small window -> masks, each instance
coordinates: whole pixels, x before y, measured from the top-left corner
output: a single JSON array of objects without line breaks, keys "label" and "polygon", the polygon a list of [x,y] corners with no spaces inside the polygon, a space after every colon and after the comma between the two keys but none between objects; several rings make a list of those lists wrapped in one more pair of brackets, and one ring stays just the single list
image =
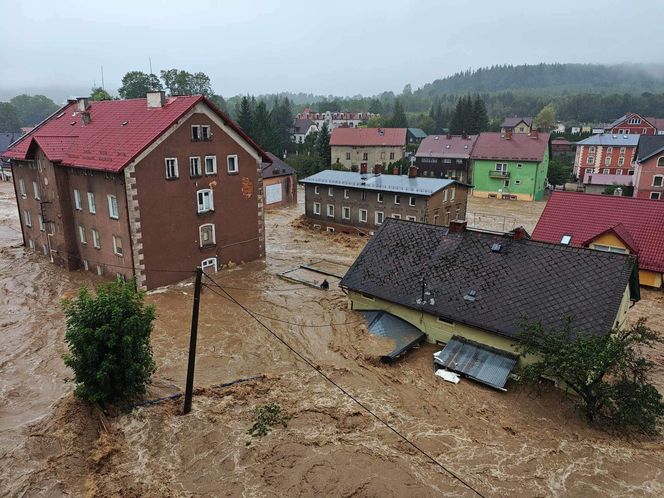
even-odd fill
[{"label": "small window", "polygon": [[87,238],[86,231],[83,225],[79,225],[79,234],[80,242],[83,244],[87,244]]},{"label": "small window", "polygon": [[206,156],[205,159],[205,174],[208,175],[214,175],[217,173],[217,169],[216,156]]},{"label": "small window", "polygon": [[360,209],[359,212],[359,221],[363,223],[366,223],[367,221],[367,210],[365,209]]},{"label": "small window", "polygon": [[377,193],[377,201],[378,203],[382,203],[383,201],[383,193]]},{"label": "small window", "polygon": [[606,166],[610,166],[612,159],[612,157],[611,156],[607,156],[605,159],[605,164]]},{"label": "small window", "polygon": [[519,163],[517,164],[517,168],[523,168],[523,164]]},{"label": "small window", "polygon": [[659,192],[651,192],[650,195],[650,199],[653,200],[659,200],[661,196],[661,193]]},{"label": "small window", "polygon": [[351,212],[350,207],[344,207],[346,206],[342,207],[342,219],[350,220],[351,214]]},{"label": "small window", "polygon": [[568,245],[572,242],[571,241],[572,236],[567,234],[563,235],[560,241],[560,244],[564,245]]},{"label": "small window", "polygon": [[112,238],[113,240],[113,250],[114,254],[121,256],[123,255],[123,251],[122,242],[121,238],[115,235],[114,234]]},{"label": "small window", "polygon": [[33,181],[33,187],[34,199],[39,200],[40,200],[40,191],[38,183],[35,181]]},{"label": "small window", "polygon": [[349,199],[349,189],[344,189],[344,199]]},{"label": "small window", "polygon": [[454,326],[454,324],[455,322],[451,320],[444,317],[440,317],[439,315],[438,320],[438,321],[447,325]]},{"label": "small window", "polygon": [[400,219],[402,218],[401,214],[399,214],[393,213],[392,216],[393,219]]},{"label": "small window", "polygon": [[26,198],[27,196],[27,194],[24,180],[23,179],[19,179],[19,189],[20,195],[22,198]]},{"label": "small window", "polygon": [[218,267],[217,263],[217,259],[218,258],[214,257],[212,258],[208,258],[202,261],[201,263],[201,267],[204,271],[208,268],[212,268],[216,273]]},{"label": "small window", "polygon": [[334,233],[335,232],[335,228],[333,227],[326,227],[326,231],[330,233]]},{"label": "small window", "polygon": [[319,202],[315,202],[313,205],[313,213],[317,215],[320,215],[321,211],[321,205]]},{"label": "small window", "polygon": [[352,153],[348,152],[346,154],[346,160],[351,160],[351,154]]},{"label": "small window", "polygon": [[450,201],[456,200],[455,199],[455,189],[453,186],[450,191]]},{"label": "small window", "polygon": [[97,265],[96,268],[98,277],[99,276],[103,276],[105,272],[105,270],[104,266],[100,265]]},{"label": "small window", "polygon": [[35,244],[33,240],[31,239],[28,240],[28,245],[30,249],[34,250],[35,248]]},{"label": "small window", "polygon": [[115,195],[108,195],[108,201],[109,217],[113,219],[118,219],[119,217],[117,199]]},{"label": "small window", "polygon": [[328,187],[328,195],[329,197],[333,197],[334,193],[334,188],[332,187]]},{"label": "small window", "polygon": [[377,225],[381,225],[384,221],[384,213],[380,211],[376,211],[375,214],[375,224]]},{"label": "small window", "polygon": [[321,194],[320,193],[320,187],[316,185],[315,187],[314,185],[314,193],[317,195]]},{"label": "small window", "polygon": [[448,190],[446,189],[444,190],[443,191],[443,202],[447,202],[448,200]]},{"label": "small window", "polygon": [[623,166],[624,164],[624,157],[619,157],[618,164],[619,166]]},{"label": "small window", "polygon": [[39,227],[40,231],[45,231],[46,229],[43,218],[41,214],[38,215],[38,219]]},{"label": "small window", "polygon": [[658,167],[664,167],[664,156],[660,156],[658,159],[657,164]]},{"label": "small window", "polygon": [[211,135],[210,126],[208,125],[203,125],[201,126],[200,127],[200,133],[201,137],[200,139],[204,141],[208,141],[211,139]]},{"label": "small window", "polygon": [[32,227],[31,214],[29,210],[24,210],[24,221],[26,226],[28,227]]},{"label": "small window", "polygon": [[414,206],[416,205],[416,198],[414,196],[410,196],[409,199],[409,206],[413,207]]},{"label": "small window", "polygon": [[417,221],[417,220],[416,216],[415,216],[410,215],[405,218],[409,221]]},{"label": "small window", "polygon": [[190,166],[190,176],[192,177],[196,177],[201,176],[201,172],[200,157],[191,157],[189,158]]},{"label": "small window", "polygon": [[521,180],[515,180],[515,185],[519,185],[521,184]]},{"label": "small window", "polygon": [[88,191],[87,195],[89,212],[92,214],[96,214],[96,202],[95,198],[94,193]]},{"label": "small window", "polygon": [[101,245],[101,243],[100,234],[98,230],[94,229],[91,230],[92,233],[93,247],[99,249],[100,249]]},{"label": "small window", "polygon": [[227,157],[227,170],[229,174],[235,174],[239,172],[239,167],[238,156],[236,155],[230,155],[228,156]]},{"label": "small window", "polygon": [[617,169],[616,172],[617,175],[623,175],[623,169]]},{"label": "small window", "polygon": [[590,146],[589,148],[589,152],[595,152],[596,149],[595,146]]},{"label": "small window", "polygon": [[362,191],[361,194],[361,199],[362,201],[366,201],[367,199],[367,193],[366,191]]},{"label": "small window", "polygon": [[82,210],[82,203],[81,194],[79,190],[75,189],[74,191],[75,209],[78,210]]},{"label": "small window", "polygon": [[613,149],[612,145],[611,147],[610,145],[608,148],[607,146],[606,152],[608,153],[612,153]]},{"label": "small window", "polygon": [[663,181],[664,177],[662,176],[654,176],[652,186],[656,187],[660,187],[663,185]]},{"label": "small window", "polygon": [[610,170],[609,168],[605,168],[604,170],[603,168],[603,174],[610,174]]},{"label": "small window", "polygon": [[203,128],[199,125],[192,125],[192,140],[194,141],[198,141],[202,140],[202,133],[201,128]]},{"label": "small window", "polygon": [[206,224],[199,227],[200,243],[200,247],[205,247],[212,246],[216,244],[215,232],[215,228],[214,224]]},{"label": "small window", "polygon": [[394,160],[395,158],[395,154],[394,152],[390,152],[390,160]]},{"label": "small window", "polygon": [[89,271],[89,264],[88,260],[84,259],[83,262],[83,267],[85,271]]},{"label": "small window", "polygon": [[364,152],[366,153],[363,153],[363,160],[366,161],[368,160],[368,153]]},{"label": "small window", "polygon": [[626,150],[626,147],[621,147],[620,150],[620,154],[625,154]]},{"label": "small window", "polygon": [[328,204],[326,210],[327,208],[327,216],[333,218],[334,216],[334,205],[330,204]]},{"label": "small window", "polygon": [[594,164],[594,156],[588,156],[587,160],[587,164]]},{"label": "small window", "polygon": [[400,195],[396,194],[394,196],[394,203],[395,205],[399,205],[400,203]]},{"label": "small window", "polygon": [[178,164],[177,158],[166,158],[165,161],[166,172],[165,179],[176,179],[179,177]]},{"label": "small window", "polygon": [[[433,223],[435,225],[439,225],[440,215],[435,213]],[[415,221],[414,219],[410,221]],[[414,218],[413,216],[412,218]]]},{"label": "small window", "polygon": [[210,189],[202,189],[197,191],[197,213],[203,213],[215,210],[214,209],[213,202],[213,191]]}]

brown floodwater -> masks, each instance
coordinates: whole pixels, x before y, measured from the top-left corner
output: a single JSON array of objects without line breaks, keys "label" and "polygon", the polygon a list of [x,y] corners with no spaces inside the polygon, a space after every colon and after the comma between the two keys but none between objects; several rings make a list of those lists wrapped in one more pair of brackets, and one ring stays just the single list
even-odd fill
[{"label": "brown floodwater", "polygon": [[[16,496],[473,496],[472,492],[432,463],[321,377],[229,299],[212,282],[203,290],[196,369],[196,394],[191,415],[181,416],[181,399],[139,408],[128,414],[105,414],[73,398],[62,361],[64,322],[58,301],[82,285],[91,285],[95,278],[59,269],[15,246],[20,243],[12,189],[0,184],[0,281],[4,290],[0,356],[0,493]],[[347,299],[337,287],[325,291],[280,280],[278,273],[324,259],[349,266],[366,242],[361,238],[304,230],[297,221],[303,210],[301,205],[267,212],[267,260],[226,269],[213,276],[222,287],[313,364],[422,449],[487,496],[661,496],[664,492],[664,445],[661,439],[619,438],[587,426],[565,394],[544,388],[541,393],[511,385],[507,393],[498,392],[464,379],[455,386],[432,375],[433,345],[422,346],[394,365],[381,365],[376,358],[393,347],[389,341],[368,335],[362,316],[347,309]],[[149,398],[181,392],[186,373],[193,286],[191,281],[150,293],[146,301],[156,304],[158,314],[152,339],[157,368]],[[266,437],[250,438],[246,432],[253,422],[253,407],[274,402],[292,417],[286,427],[278,426]],[[643,300],[630,311],[631,319],[648,315],[652,327],[664,332],[664,304],[661,291],[645,291]],[[658,364],[655,381],[664,390],[664,347],[647,352]],[[265,377],[225,388],[214,385],[258,375]]]}]

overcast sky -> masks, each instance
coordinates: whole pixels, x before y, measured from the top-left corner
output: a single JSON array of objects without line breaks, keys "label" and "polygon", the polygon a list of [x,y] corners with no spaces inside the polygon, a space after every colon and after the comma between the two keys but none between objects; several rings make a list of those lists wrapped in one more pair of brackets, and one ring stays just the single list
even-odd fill
[{"label": "overcast sky", "polygon": [[325,2],[261,0],[228,1],[114,0],[107,2],[63,0],[0,0],[0,101],[19,93],[43,93],[60,100],[101,84],[101,65],[107,90],[115,93],[125,72],[132,70],[149,71],[149,57],[154,71],[176,67],[193,72],[202,71],[211,77],[214,90],[226,97],[242,93],[258,94],[285,91],[341,95],[372,95],[389,89],[399,93],[407,82],[415,87],[463,69],[506,63],[571,62],[617,63],[622,62],[664,63],[662,31],[664,0],[612,1],[507,1],[493,0],[453,1],[329,0]]}]

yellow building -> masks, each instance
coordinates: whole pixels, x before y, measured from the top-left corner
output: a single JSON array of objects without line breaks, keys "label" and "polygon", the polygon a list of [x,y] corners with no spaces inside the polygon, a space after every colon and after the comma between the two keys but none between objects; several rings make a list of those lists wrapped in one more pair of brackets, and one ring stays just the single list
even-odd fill
[{"label": "yellow building", "polygon": [[332,167],[337,166],[344,169],[360,171],[366,169],[369,173],[373,173],[375,165],[381,165],[384,171],[389,164],[404,158],[407,136],[407,128],[336,128],[332,130],[330,139]]},{"label": "yellow building", "polygon": [[[541,322],[545,328],[561,329],[567,317],[572,317],[572,326],[580,333],[603,335],[623,326],[631,302],[639,299],[638,271],[635,256],[531,241],[522,228],[507,234],[491,233],[467,229],[464,223],[454,221],[449,228],[388,220],[371,240],[341,281],[341,285],[348,293],[352,310],[382,310],[407,322],[423,332],[429,342],[450,345],[455,338],[482,350],[489,363],[513,357],[523,322]],[[486,383],[502,389],[509,373],[506,369],[503,378]],[[590,288],[595,289],[590,296],[585,290]]]}]

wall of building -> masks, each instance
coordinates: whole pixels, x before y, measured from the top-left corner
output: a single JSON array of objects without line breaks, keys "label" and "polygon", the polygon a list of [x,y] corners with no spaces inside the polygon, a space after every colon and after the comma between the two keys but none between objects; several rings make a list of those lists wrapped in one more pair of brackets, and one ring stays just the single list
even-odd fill
[{"label": "wall of building", "polygon": [[289,175],[285,176],[281,176],[268,178],[263,178],[263,190],[266,194],[268,186],[275,185],[281,185],[281,201],[267,204],[267,196],[264,194],[264,204],[265,208],[273,208],[285,206],[297,203],[297,184],[294,175]]},{"label": "wall of building", "polygon": [[381,164],[385,167],[390,163],[398,160],[404,157],[405,153],[405,144],[402,146],[377,146],[367,147],[331,146],[331,156],[332,164],[337,164],[350,171],[354,165],[358,170],[361,164],[366,163],[368,167],[368,171],[373,172],[374,164]]},{"label": "wall of building", "polygon": [[578,177],[582,179],[585,171],[592,170],[587,173],[622,174],[634,174],[634,170],[633,165],[636,146],[604,146],[578,145],[576,152],[574,164],[574,174]]},{"label": "wall of building", "polygon": [[418,168],[418,174],[427,177],[427,176],[441,178],[446,177],[456,179],[463,183],[469,183],[470,174],[469,173],[469,159],[455,159],[449,158],[427,157],[420,156],[416,158],[416,164]]},{"label": "wall of building", "polygon": [[664,177],[664,166],[657,166],[660,159],[664,165],[664,154],[661,154],[639,164],[637,168],[637,175],[634,196],[639,198],[650,199],[657,197],[664,202],[664,178],[662,178],[662,182],[660,186],[655,186],[654,181],[655,177]]},{"label": "wall of building", "polygon": [[641,124],[628,124],[628,120],[627,120],[616,126],[606,133],[619,134],[655,135],[657,130],[653,126],[642,120]]},{"label": "wall of building", "polygon": [[[246,262],[264,256],[264,241],[261,161],[256,152],[247,145],[203,104],[199,104],[194,110],[182,119],[180,126],[174,127],[132,168],[128,168],[129,182],[133,184],[128,192],[129,204],[135,206],[137,217],[133,221],[133,235],[145,276],[145,287],[153,288],[181,280],[187,274],[151,272],[150,268],[192,271],[206,259],[217,258],[220,264]],[[217,156],[217,174],[190,177],[189,160],[191,156],[200,157],[204,169],[204,156]],[[197,190],[213,189],[214,211],[197,214]],[[205,247],[200,246],[199,226],[209,223],[215,226],[216,244]],[[212,134],[211,141],[192,141],[191,125],[210,125]],[[165,178],[165,158],[178,158],[179,178],[171,181]],[[238,155],[239,174],[228,174],[227,159],[229,155]]]},{"label": "wall of building", "polygon": [[[496,160],[473,160],[472,170],[473,174],[472,182],[474,186],[473,195],[480,197],[495,197],[500,198],[504,195],[516,196],[517,200],[542,200],[547,179],[549,157],[547,151],[542,161],[537,163],[533,162]],[[489,173],[495,174],[497,163],[506,163],[509,177],[503,178],[498,177],[492,178]],[[505,180],[509,180],[509,185],[505,186]]]}]

